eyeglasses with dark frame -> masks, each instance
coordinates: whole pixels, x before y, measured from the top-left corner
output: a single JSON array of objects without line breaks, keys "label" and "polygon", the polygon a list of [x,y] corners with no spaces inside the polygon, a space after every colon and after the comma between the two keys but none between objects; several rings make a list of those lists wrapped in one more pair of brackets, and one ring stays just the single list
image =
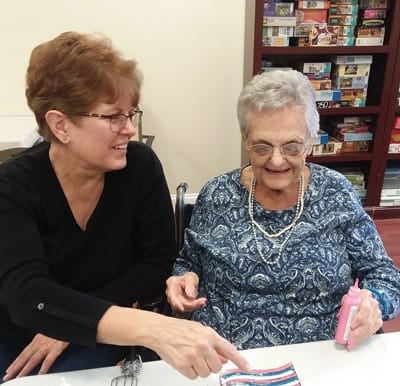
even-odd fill
[{"label": "eyeglasses with dark frame", "polygon": [[[282,156],[296,157],[302,154],[306,151],[306,145],[303,143],[293,142],[289,142],[278,147]],[[271,157],[275,147],[268,144],[261,143],[257,143],[249,146],[248,145],[246,149],[256,154],[257,156],[266,157],[266,156]]]},{"label": "eyeglasses with dark frame", "polygon": [[118,113],[108,115],[95,113],[82,113],[76,114],[77,116],[90,117],[104,119],[108,119],[110,123],[110,130],[115,133],[122,131],[126,125],[127,120],[129,119],[135,127],[139,127],[141,117],[143,113],[143,111],[139,109],[136,109],[128,114]]}]

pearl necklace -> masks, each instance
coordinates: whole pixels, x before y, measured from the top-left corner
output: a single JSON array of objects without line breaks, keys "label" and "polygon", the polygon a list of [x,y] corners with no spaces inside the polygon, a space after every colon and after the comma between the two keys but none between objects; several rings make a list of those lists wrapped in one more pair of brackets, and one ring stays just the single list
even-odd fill
[{"label": "pearl necklace", "polygon": [[[276,233],[272,234],[269,233],[265,230],[255,221],[253,212],[255,197],[255,192],[256,180],[253,174],[251,182],[251,186],[249,194],[248,207],[248,211],[252,226],[253,233],[256,244],[257,249],[260,256],[265,263],[271,265],[276,263],[280,259],[283,249],[287,243],[291,235],[298,220],[303,213],[304,205],[304,178],[302,174],[299,182],[299,188],[296,207],[295,215],[293,221],[287,226],[283,229]],[[272,239],[277,238],[286,232],[289,231],[289,232],[283,242],[279,244],[279,248],[278,253],[275,259],[271,260],[266,259],[262,251],[261,245],[259,240],[257,236],[255,227],[257,227],[265,237],[269,238],[272,243],[275,247],[278,243]]]}]

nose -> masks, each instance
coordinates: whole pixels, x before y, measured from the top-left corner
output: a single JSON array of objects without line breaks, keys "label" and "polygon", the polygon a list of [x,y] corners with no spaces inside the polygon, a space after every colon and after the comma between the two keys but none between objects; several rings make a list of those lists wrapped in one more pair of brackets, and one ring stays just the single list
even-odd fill
[{"label": "nose", "polygon": [[138,129],[130,119],[126,119],[126,120],[123,126],[118,133],[127,135],[130,137],[131,137],[135,136],[138,130]]},{"label": "nose", "polygon": [[275,165],[280,165],[285,162],[285,160],[283,156],[279,147],[273,147],[272,154],[271,154],[269,162]]}]

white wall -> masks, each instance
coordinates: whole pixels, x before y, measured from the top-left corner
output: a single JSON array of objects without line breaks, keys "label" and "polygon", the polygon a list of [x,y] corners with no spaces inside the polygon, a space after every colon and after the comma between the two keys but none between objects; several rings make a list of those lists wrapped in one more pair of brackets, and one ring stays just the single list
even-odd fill
[{"label": "white wall", "polygon": [[245,0],[115,0],[108,2],[97,0],[71,0],[65,1],[43,0],[0,0],[2,55],[0,66],[0,115],[21,114],[29,113],[24,96],[24,78],[29,56],[32,48],[43,41],[48,40],[67,30],[75,30],[83,32],[102,32],[111,38],[115,46],[127,56],[137,60],[144,75],[144,84],[141,107],[144,111],[144,133],[156,135],[153,146],[164,166],[171,193],[182,179],[189,183],[189,192],[197,192],[208,179],[227,170],[240,166],[240,136],[235,111],[236,101],[243,84],[245,17]]}]

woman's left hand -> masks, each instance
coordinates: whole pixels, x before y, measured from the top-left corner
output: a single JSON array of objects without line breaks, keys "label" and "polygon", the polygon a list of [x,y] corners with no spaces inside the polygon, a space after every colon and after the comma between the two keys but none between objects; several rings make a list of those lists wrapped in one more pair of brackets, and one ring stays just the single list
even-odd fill
[{"label": "woman's left hand", "polygon": [[50,368],[58,357],[67,347],[70,343],[54,339],[41,334],[36,334],[32,340],[10,365],[7,369],[3,381],[6,381],[16,377],[21,377],[30,374],[35,367],[40,366],[39,374],[46,374]]},{"label": "woman's left hand", "polygon": [[363,341],[375,333],[383,326],[382,316],[379,305],[376,299],[373,297],[371,292],[365,289],[360,290],[361,298],[361,305],[351,324],[351,331],[346,347],[351,350]]}]

